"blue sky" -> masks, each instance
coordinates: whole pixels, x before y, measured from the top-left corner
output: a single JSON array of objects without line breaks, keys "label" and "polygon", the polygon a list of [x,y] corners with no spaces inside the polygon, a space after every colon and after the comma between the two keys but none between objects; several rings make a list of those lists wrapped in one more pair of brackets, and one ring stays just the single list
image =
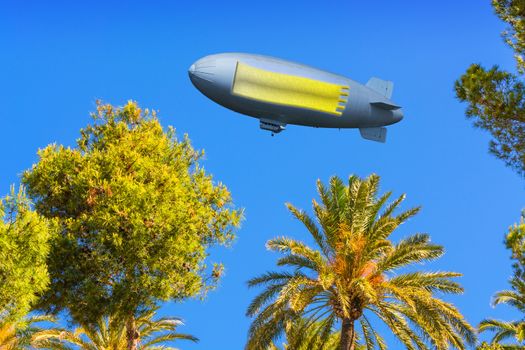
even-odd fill
[{"label": "blue sky", "polygon": [[[523,180],[487,152],[489,135],[473,128],[464,117],[464,107],[454,97],[453,82],[473,61],[514,70],[512,54],[499,37],[504,26],[492,12],[489,1],[301,1],[138,1],[42,2],[0,1],[0,150],[0,193],[8,193],[10,184],[19,182],[19,174],[36,160],[36,150],[54,142],[73,146],[79,129],[89,123],[89,112],[94,110],[97,98],[120,106],[132,98],[145,107],[159,110],[162,124],[175,126],[179,134],[188,133],[196,147],[206,150],[205,168],[230,188],[236,204],[246,209],[246,218],[231,249],[213,249],[212,259],[225,262],[226,275],[218,289],[210,293],[205,301],[194,300],[179,304],[166,304],[161,313],[184,317],[187,325],[180,329],[202,339],[198,345],[179,343],[182,349],[243,349],[249,320],[243,314],[255,291],[246,289],[246,279],[273,268],[276,255],[265,250],[264,243],[273,236],[288,235],[306,240],[306,232],[289,214],[283,204],[288,201],[309,210],[318,177],[325,182],[332,174],[344,177],[354,173],[364,177],[374,171],[382,176],[382,189],[409,195],[404,208],[421,204],[424,210],[394,235],[394,240],[415,232],[429,232],[434,242],[444,245],[447,252],[443,259],[424,268],[463,272],[464,295],[452,298],[473,325],[488,316],[509,319],[518,316],[505,307],[490,308],[490,298],[495,291],[505,288],[511,271],[508,254],[501,241],[508,226],[518,220],[525,192]],[[233,51],[264,54],[291,60],[338,73],[363,83],[373,76],[395,81],[393,100],[404,107],[405,120],[389,128],[388,140],[385,145],[363,140],[356,130],[327,130],[293,126],[274,138],[258,128],[258,122],[214,104],[193,88],[186,73],[189,65],[204,55]]]}]

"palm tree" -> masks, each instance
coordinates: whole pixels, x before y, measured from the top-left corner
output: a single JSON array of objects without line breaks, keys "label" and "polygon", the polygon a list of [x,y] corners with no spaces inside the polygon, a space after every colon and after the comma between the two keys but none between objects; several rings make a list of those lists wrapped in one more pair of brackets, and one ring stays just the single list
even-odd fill
[{"label": "palm tree", "polygon": [[[320,330],[321,324],[316,324],[310,325],[307,320],[299,318],[287,323],[284,331],[287,343],[282,346],[283,350],[337,350],[339,339],[339,333],[335,332],[331,333],[328,338],[328,341],[324,342],[320,335]],[[280,349],[273,341],[268,348],[268,350],[278,350]]]},{"label": "palm tree", "polygon": [[522,347],[504,347],[498,344],[489,344],[485,342],[484,342],[479,346],[478,345],[477,350],[513,350],[518,349],[522,350]]},{"label": "palm tree", "polygon": [[[490,331],[495,332],[490,345],[493,346],[499,345],[503,349],[523,349],[525,345],[525,318],[518,321],[504,321],[492,319],[485,319],[480,323],[479,328],[480,332]],[[514,277],[511,281],[512,290],[501,291],[496,294],[492,305],[506,304],[515,308],[522,313],[525,313],[525,281],[518,277]],[[515,343],[520,345],[505,344],[501,344],[501,342],[507,340],[514,340]]]},{"label": "palm tree", "polygon": [[451,279],[461,275],[454,272],[409,272],[397,270],[415,263],[434,260],[442,256],[444,252],[442,246],[431,244],[428,234],[415,234],[394,244],[388,239],[396,228],[418,212],[420,208],[414,208],[396,215],[392,214],[404,199],[404,194],[386,206],[391,192],[378,196],[379,177],[375,173],[364,180],[352,175],[346,186],[340,178],[332,176],[328,189],[318,180],[317,188],[322,203],[313,202],[315,220],[304,212],[291,205],[287,205],[292,214],[303,223],[317,245],[315,249],[298,240],[284,237],[275,238],[267,242],[267,249],[284,254],[277,262],[278,266],[292,267],[290,271],[268,272],[249,281],[249,287],[264,287],[263,291],[252,300],[246,314],[254,318],[249,331],[248,349],[265,349],[271,342],[281,337],[287,323],[300,317],[306,319],[309,325],[320,324],[318,331],[323,341],[327,340],[334,327],[340,327],[341,334],[339,344],[340,350],[354,350],[358,344],[358,336],[367,349],[386,349],[385,342],[371,325],[375,318],[384,322],[407,349],[447,349],[451,346],[465,350],[465,343],[473,344],[476,340],[474,331],[455,306],[435,296],[435,292],[459,294],[463,291],[460,285]]},{"label": "palm tree", "polygon": [[39,347],[40,341],[52,339],[58,328],[43,328],[37,324],[44,322],[54,323],[55,321],[53,317],[45,315],[40,315],[36,316],[29,316],[17,321],[0,323],[0,350],[14,350],[34,348]]},{"label": "palm tree", "polygon": [[[111,316],[103,317],[94,325],[84,326],[79,327],[72,331],[58,330],[54,333],[53,343],[43,341],[39,347],[46,348],[66,350],[78,349],[87,350],[123,350],[127,348],[127,335],[126,322],[125,318],[112,315]],[[185,334],[177,333],[176,328],[184,323],[180,319],[173,317],[168,317],[152,320],[158,307],[144,311],[136,319],[136,324],[139,342],[137,348],[141,350],[177,350],[177,348],[164,345],[164,343],[179,340],[189,340],[195,342],[199,340],[191,335]],[[58,347],[56,340],[61,341]]]}]

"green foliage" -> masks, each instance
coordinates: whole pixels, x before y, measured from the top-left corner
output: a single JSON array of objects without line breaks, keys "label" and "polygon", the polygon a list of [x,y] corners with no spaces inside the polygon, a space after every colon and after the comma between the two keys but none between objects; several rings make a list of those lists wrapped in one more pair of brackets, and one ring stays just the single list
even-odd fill
[{"label": "green foliage", "polygon": [[[504,349],[522,349],[525,345],[525,212],[523,212],[520,223],[511,226],[505,240],[507,248],[511,250],[512,254],[514,272],[514,276],[510,281],[511,289],[500,291],[495,295],[493,302],[494,306],[501,304],[505,304],[516,309],[523,315],[521,319],[516,321],[506,321],[491,319],[486,319],[481,322],[479,326],[479,331],[484,332],[488,331],[494,333],[490,346],[497,350],[497,345]],[[507,344],[504,342],[509,340],[514,344]]]},{"label": "green foliage", "polygon": [[430,242],[429,236],[425,234],[412,235],[395,244],[389,240],[390,235],[403,223],[418,212],[420,208],[413,208],[395,215],[395,211],[404,199],[403,195],[387,205],[391,192],[378,196],[379,176],[372,175],[364,180],[351,175],[346,186],[338,177],[332,177],[328,188],[318,181],[318,192],[322,202],[312,201],[315,218],[289,204],[288,208],[295,217],[302,222],[316,243],[315,249],[296,239],[281,237],[268,241],[267,248],[282,254],[276,265],[289,268],[283,271],[265,273],[249,281],[249,287],[263,287],[262,292],[252,300],[247,311],[248,315],[254,317],[249,333],[248,349],[263,349],[282,336],[290,322],[305,320],[306,324],[315,326],[321,342],[328,342],[336,326],[341,326],[340,349],[354,349],[359,344],[367,349],[386,349],[386,343],[373,327],[370,315],[374,315],[385,323],[407,349],[447,349],[451,348],[466,349],[465,343],[473,344],[476,339],[474,331],[455,306],[436,297],[436,293],[462,293],[462,287],[451,279],[461,275],[454,272],[402,272],[398,269],[418,263],[434,260],[443,255],[443,248]]},{"label": "green foliage", "polygon": [[518,77],[508,72],[501,71],[497,66],[487,70],[478,64],[474,64],[467,71],[456,83],[456,95],[463,102],[468,102],[466,113],[467,117],[474,119],[474,125],[490,132],[494,138],[490,142],[490,152],[505,162],[509,166],[523,175],[525,171],[525,87]]},{"label": "green foliage", "polygon": [[456,94],[459,100],[468,104],[466,114],[468,118],[473,118],[475,126],[489,131],[494,138],[490,143],[490,152],[505,162],[510,167],[525,177],[525,86],[523,82],[523,73],[525,73],[525,63],[523,56],[525,49],[525,2],[521,0],[493,0],[492,4],[498,16],[510,26],[503,34],[505,41],[514,51],[519,75],[504,71],[495,66],[488,70],[478,64],[473,64],[455,84]]},{"label": "green foliage", "polygon": [[[286,342],[281,349],[286,350],[337,350],[339,347],[339,341],[340,333],[335,331],[329,335],[326,341],[323,341],[321,334],[322,323],[311,323],[304,319],[298,318],[299,319],[290,320],[285,326],[284,335],[285,333]],[[272,342],[267,350],[277,350],[281,348],[273,343]]]},{"label": "green foliage", "polygon": [[[490,151],[521,175],[525,177],[525,86],[523,78],[525,71],[525,0],[492,0],[492,4],[498,17],[509,25],[502,35],[504,40],[513,49],[517,67],[517,74],[505,71],[496,66],[488,70],[478,64],[473,64],[455,84],[456,94],[461,101],[468,103],[466,114],[468,118],[473,118],[475,126],[489,131],[494,138],[490,143]],[[514,275],[510,282],[512,289],[498,292],[494,300],[495,305],[503,303],[518,309],[521,313],[525,313],[525,229],[524,214],[520,223],[511,227],[505,241],[507,246],[512,252]],[[487,350],[522,349],[525,344],[525,319],[510,322],[491,319],[486,319],[479,324],[480,332],[490,331],[495,333],[491,343],[483,343],[478,349]],[[504,340],[510,340],[521,345],[501,344]]]},{"label": "green foliage", "polygon": [[514,261],[513,267],[517,276],[519,276],[523,279],[525,279],[525,215],[525,210],[521,216],[520,222],[510,227],[507,235],[505,241],[507,248],[511,250],[512,254],[512,258]]},{"label": "green foliage", "polygon": [[224,245],[231,242],[241,217],[241,211],[233,209],[230,193],[224,185],[214,182],[199,164],[203,153],[193,149],[187,136],[178,141],[174,129],[163,130],[154,112],[140,109],[136,103],[130,102],[122,108],[98,103],[93,123],[82,130],[75,148],[52,145],[38,151],[39,160],[32,168],[24,173],[23,180],[38,212],[46,217],[57,219],[60,233],[51,241],[53,247],[48,260],[52,288],[40,299],[39,308],[54,313],[66,309],[76,323],[83,325],[95,324],[104,314],[127,314],[131,323],[137,314],[161,301],[182,299],[200,295],[213,286],[220,276],[221,264],[211,269],[206,267],[207,248],[214,245]]},{"label": "green foliage", "polygon": [[491,344],[484,342],[476,349],[479,350],[523,350],[523,346],[517,345],[505,345],[495,344]]},{"label": "green foliage", "polygon": [[60,329],[51,327],[43,328],[39,324],[46,321],[49,324],[54,324],[55,320],[49,316],[30,316],[21,318],[15,321],[11,321],[3,322],[0,326],[0,349],[5,350],[16,350],[42,348],[44,344],[47,345],[59,345],[59,343],[53,340],[54,336]]},{"label": "green foliage", "polygon": [[[127,348],[127,320],[119,315],[102,316],[96,323],[82,327],[78,327],[72,331],[62,330],[58,329],[48,332],[43,339],[37,339],[38,347],[60,350],[122,350]],[[172,317],[165,317],[154,320],[157,308],[143,311],[141,314],[137,315],[136,324],[138,336],[138,349],[143,350],[178,350],[164,344],[182,340],[186,340],[197,342],[197,338],[187,334],[177,333],[176,329],[183,324],[180,318]]]},{"label": "green foliage", "polygon": [[0,200],[0,250],[0,323],[11,322],[15,321],[26,314],[37,300],[40,294],[46,290],[49,282],[46,260],[49,249],[49,240],[51,232],[51,228],[47,221],[32,210],[30,204],[22,188],[16,193],[13,187],[10,195]]},{"label": "green foliage", "polygon": [[498,17],[509,25],[509,26],[502,34],[504,40],[514,51],[518,69],[520,73],[525,73],[525,62],[523,58],[525,51],[525,2],[522,0],[492,0],[492,4]]}]

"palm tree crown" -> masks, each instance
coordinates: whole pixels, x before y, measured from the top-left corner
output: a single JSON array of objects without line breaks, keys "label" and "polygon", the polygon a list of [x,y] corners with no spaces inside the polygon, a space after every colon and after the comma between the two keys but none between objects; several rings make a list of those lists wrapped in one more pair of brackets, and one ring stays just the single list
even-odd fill
[{"label": "palm tree crown", "polygon": [[[328,336],[326,340],[322,339],[320,330],[321,324],[317,323],[311,324],[306,319],[299,318],[287,323],[284,331],[287,342],[282,344],[282,350],[337,350],[339,341],[339,333],[335,332]],[[267,350],[278,350],[281,348],[272,342]]]},{"label": "palm tree crown", "polygon": [[39,325],[43,322],[53,323],[54,325],[55,320],[52,316],[42,315],[31,315],[17,321],[3,322],[0,323],[0,349],[5,350],[15,350],[36,348],[40,347],[41,341],[47,341],[53,338],[58,328],[45,328]]},{"label": "palm tree crown", "polygon": [[[480,323],[479,328],[480,332],[490,331],[495,332],[491,342],[493,347],[497,345],[501,345],[501,349],[523,349],[525,345],[525,318],[517,321],[504,321],[492,319],[485,319]],[[517,309],[523,314],[525,314],[525,281],[518,276],[511,280],[511,290],[505,290],[497,293],[493,301],[494,306],[501,304],[506,304]],[[509,340],[513,341],[517,344],[500,344],[503,341],[507,341]]]},{"label": "palm tree crown", "polygon": [[[39,347],[44,348],[67,350],[77,349],[86,350],[123,350],[127,348],[126,318],[119,317],[115,315],[112,315],[101,318],[95,325],[77,327],[74,331],[60,330],[55,330],[53,339],[44,339]],[[158,308],[153,308],[142,312],[136,319],[136,323],[139,338],[138,349],[145,350],[177,350],[177,348],[164,345],[164,343],[179,340],[188,340],[196,342],[198,339],[190,335],[177,333],[176,328],[183,324],[180,318],[168,317],[152,320]]]},{"label": "palm tree crown", "polygon": [[403,195],[387,205],[391,192],[378,196],[379,177],[373,174],[364,180],[352,175],[346,186],[339,177],[332,177],[328,188],[318,181],[318,192],[322,203],[313,201],[315,219],[291,205],[287,205],[292,214],[303,223],[316,243],[316,248],[312,248],[300,241],[282,236],[268,241],[267,248],[283,254],[276,265],[293,268],[289,271],[269,272],[249,281],[249,286],[264,287],[263,291],[253,300],[247,311],[248,315],[254,317],[249,333],[248,349],[265,349],[272,341],[281,337],[288,323],[300,317],[306,319],[308,324],[316,324],[321,337],[327,340],[335,327],[341,327],[339,350],[355,349],[359,342],[368,349],[386,349],[385,342],[372,326],[370,315],[384,322],[407,349],[447,349],[451,346],[465,350],[465,343],[475,343],[474,330],[465,320],[455,306],[436,297],[435,292],[462,294],[462,287],[450,278],[461,276],[454,272],[394,272],[398,269],[416,263],[433,260],[443,256],[443,247],[431,243],[428,234],[415,234],[394,245],[388,238],[404,221],[418,213],[419,208],[413,208],[394,216],[394,212],[404,199]]}]

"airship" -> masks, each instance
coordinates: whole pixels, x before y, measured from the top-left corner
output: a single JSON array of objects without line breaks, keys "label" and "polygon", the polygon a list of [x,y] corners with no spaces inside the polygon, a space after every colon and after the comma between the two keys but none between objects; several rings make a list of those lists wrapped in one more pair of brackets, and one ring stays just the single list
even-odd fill
[{"label": "airship", "polygon": [[215,102],[233,111],[259,119],[260,128],[275,133],[283,132],[288,124],[325,128],[359,128],[362,138],[385,143],[387,133],[386,126],[399,122],[403,117],[402,107],[392,102],[393,82],[372,78],[364,85],[345,77],[301,64],[266,56],[242,53],[222,53],[203,57],[191,65],[188,72],[191,82],[204,95]]}]

